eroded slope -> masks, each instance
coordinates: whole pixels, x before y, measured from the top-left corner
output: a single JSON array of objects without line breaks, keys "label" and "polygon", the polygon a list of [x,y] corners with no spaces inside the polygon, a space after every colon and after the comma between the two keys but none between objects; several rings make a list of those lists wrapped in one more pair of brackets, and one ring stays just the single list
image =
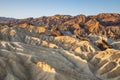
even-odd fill
[{"label": "eroded slope", "polygon": [[80,15],[76,16],[62,15],[57,15],[49,17],[42,17],[35,19],[31,18],[25,19],[18,20],[20,19],[14,19],[10,20],[0,21],[1,26],[0,29],[0,80],[119,80],[120,78],[120,23],[120,15],[118,14],[98,14],[100,15],[92,16],[88,16]]}]

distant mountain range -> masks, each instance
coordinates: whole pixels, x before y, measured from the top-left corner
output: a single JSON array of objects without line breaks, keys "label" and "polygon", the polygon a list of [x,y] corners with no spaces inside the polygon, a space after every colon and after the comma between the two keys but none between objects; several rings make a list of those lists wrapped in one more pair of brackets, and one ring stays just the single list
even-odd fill
[{"label": "distant mountain range", "polygon": [[12,18],[0,17],[0,20],[14,20],[16,18]]}]

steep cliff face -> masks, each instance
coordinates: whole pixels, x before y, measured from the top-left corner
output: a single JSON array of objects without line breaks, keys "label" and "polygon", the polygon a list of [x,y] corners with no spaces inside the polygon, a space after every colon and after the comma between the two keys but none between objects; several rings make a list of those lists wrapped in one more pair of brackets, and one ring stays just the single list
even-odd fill
[{"label": "steep cliff face", "polygon": [[120,15],[118,14],[98,14],[100,15],[92,16],[79,15],[77,16],[62,15],[58,15],[47,17],[42,17],[34,19],[33,18],[21,19],[0,20],[0,80],[119,80],[120,78]]}]

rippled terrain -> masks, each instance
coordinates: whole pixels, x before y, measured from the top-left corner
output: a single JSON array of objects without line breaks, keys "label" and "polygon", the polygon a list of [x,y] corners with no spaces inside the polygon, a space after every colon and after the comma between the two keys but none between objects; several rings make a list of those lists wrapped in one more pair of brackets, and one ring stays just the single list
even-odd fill
[{"label": "rippled terrain", "polygon": [[0,80],[120,80],[120,14],[104,13],[92,16],[79,15],[75,16],[65,15],[57,15],[46,17],[45,16],[37,18],[16,19],[12,18],[7,18],[1,17],[0,20]]}]

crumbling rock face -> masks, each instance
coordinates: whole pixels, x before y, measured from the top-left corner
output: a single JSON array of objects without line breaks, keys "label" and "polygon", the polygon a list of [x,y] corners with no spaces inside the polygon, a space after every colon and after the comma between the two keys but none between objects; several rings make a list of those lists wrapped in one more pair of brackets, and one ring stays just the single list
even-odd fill
[{"label": "crumbling rock face", "polygon": [[0,80],[120,80],[120,25],[120,15],[118,14],[101,14],[94,16],[76,15],[78,16],[62,15],[58,15],[46,17],[42,17],[34,19],[33,18],[21,19],[14,19],[0,20]]}]

